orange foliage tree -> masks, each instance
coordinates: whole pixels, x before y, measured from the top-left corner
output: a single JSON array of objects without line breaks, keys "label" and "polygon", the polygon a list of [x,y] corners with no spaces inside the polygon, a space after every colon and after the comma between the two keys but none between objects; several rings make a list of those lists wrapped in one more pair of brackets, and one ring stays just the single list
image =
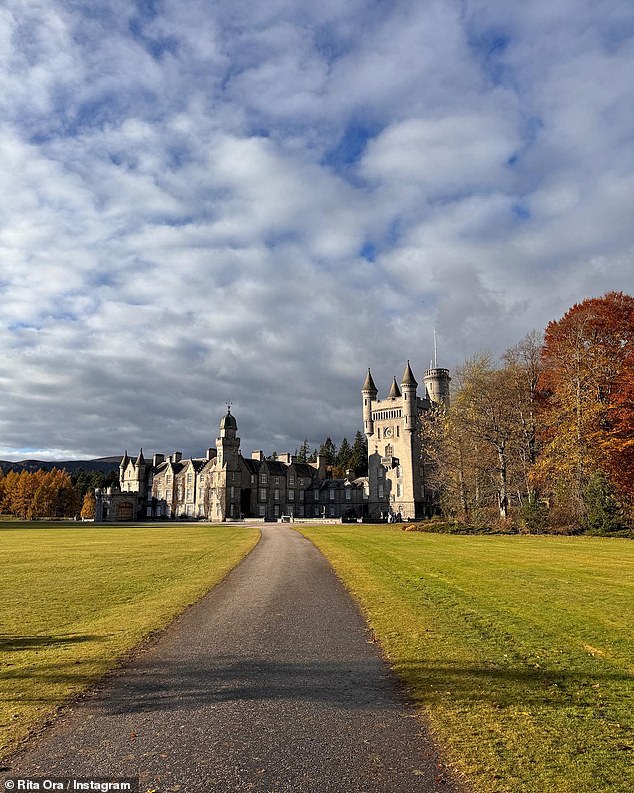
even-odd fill
[{"label": "orange foliage tree", "polygon": [[78,511],[77,494],[72,484],[71,478],[66,471],[55,469],[49,472],[40,469],[34,472],[24,471],[17,473],[11,470],[0,481],[0,511],[26,519],[72,516]]},{"label": "orange foliage tree", "polygon": [[634,348],[634,298],[619,292],[610,292],[600,298],[588,299],[574,306],[558,321],[551,322],[546,328],[542,356],[542,369],[539,384],[542,399],[540,415],[544,444],[533,474],[545,491],[549,489],[556,505],[566,511],[569,519],[574,521],[583,520],[585,516],[584,494],[594,473],[603,473],[623,499],[633,485],[621,474],[619,466],[631,459],[632,434],[634,430],[631,394],[632,380],[632,355]]}]

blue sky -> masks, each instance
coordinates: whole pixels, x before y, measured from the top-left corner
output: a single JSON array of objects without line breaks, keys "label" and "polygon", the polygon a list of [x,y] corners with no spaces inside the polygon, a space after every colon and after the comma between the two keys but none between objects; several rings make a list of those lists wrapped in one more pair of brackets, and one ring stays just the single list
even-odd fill
[{"label": "blue sky", "polygon": [[329,433],[337,441],[360,428],[359,389],[369,365],[383,394],[410,358],[419,381],[433,353],[433,327],[438,331],[440,363],[452,368],[477,351],[499,353],[584,298],[613,290],[634,291],[634,12],[630,0],[537,0],[524,4],[495,0],[379,1],[169,0],[80,2],[4,0],[0,13],[0,458],[94,456],[128,450],[200,452],[213,442],[227,399],[238,419],[244,450],[293,451],[306,436],[315,445]]}]

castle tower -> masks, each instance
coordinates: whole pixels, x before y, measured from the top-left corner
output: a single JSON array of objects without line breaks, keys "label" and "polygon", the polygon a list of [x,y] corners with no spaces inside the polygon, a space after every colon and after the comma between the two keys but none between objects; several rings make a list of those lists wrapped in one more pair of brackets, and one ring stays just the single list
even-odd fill
[{"label": "castle tower", "polygon": [[403,398],[403,411],[404,431],[411,434],[416,429],[417,423],[416,392],[418,384],[413,374],[408,359],[401,383]]},{"label": "castle tower", "polygon": [[372,418],[372,403],[378,395],[378,391],[372,377],[369,367],[368,372],[362,387],[362,399],[363,411],[364,433],[368,438],[374,434],[374,426]]},{"label": "castle tower", "polygon": [[226,415],[221,419],[219,436],[216,440],[216,447],[217,451],[213,479],[215,493],[210,504],[210,514],[213,520],[223,520],[237,517],[240,513],[240,499],[241,495],[240,482],[240,439],[237,435],[237,423],[228,406]]},{"label": "castle tower", "polygon": [[362,388],[364,428],[368,441],[368,482],[369,490],[368,509],[369,517],[378,519],[389,514],[409,518],[417,517],[422,511],[421,501],[420,438],[417,432],[419,412],[423,409],[423,401],[417,397],[417,383],[408,361],[403,374],[400,389],[396,377],[392,382],[387,397],[381,401],[376,398],[378,392],[369,371]]},{"label": "castle tower", "polygon": [[230,409],[228,406],[226,415],[221,419],[219,427],[220,431],[219,436],[216,441],[217,455],[217,463],[220,468],[228,467],[235,470],[237,465],[237,457],[240,444],[240,440],[237,436],[237,422],[234,416],[230,413]]},{"label": "castle tower", "polygon": [[139,454],[134,464],[134,488],[141,498],[145,498],[147,494],[148,474],[148,466],[143,455],[142,449],[141,448]]},{"label": "castle tower", "polygon": [[444,368],[433,367],[425,371],[424,382],[428,395],[433,405],[449,408],[450,402],[450,381],[449,370]]}]

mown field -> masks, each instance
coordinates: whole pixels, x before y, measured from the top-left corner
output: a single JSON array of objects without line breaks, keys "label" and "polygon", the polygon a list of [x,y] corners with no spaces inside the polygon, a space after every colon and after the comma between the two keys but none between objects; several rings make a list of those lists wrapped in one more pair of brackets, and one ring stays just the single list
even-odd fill
[{"label": "mown field", "polygon": [[107,527],[77,524],[21,524],[12,522],[0,526],[0,548],[3,560],[0,569],[0,757],[7,753],[64,700],[91,685],[149,633],[163,626],[225,576],[258,541],[259,530],[244,527],[175,525]]},{"label": "mown field", "polygon": [[634,542],[592,538],[453,536],[404,532],[395,527],[345,526],[301,527],[301,531],[322,550],[363,609],[388,658],[428,720],[445,757],[475,793],[630,793],[634,788]]}]

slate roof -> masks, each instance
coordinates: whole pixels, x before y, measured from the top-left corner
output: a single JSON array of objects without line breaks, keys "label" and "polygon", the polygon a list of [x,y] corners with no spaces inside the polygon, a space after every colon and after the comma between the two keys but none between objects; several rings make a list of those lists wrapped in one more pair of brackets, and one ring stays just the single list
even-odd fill
[{"label": "slate roof", "polygon": [[362,391],[367,391],[372,392],[376,394],[378,391],[372,377],[371,372],[369,367],[368,369],[368,373],[365,379],[364,383],[362,387]]},{"label": "slate roof", "polygon": [[409,360],[408,359],[401,382],[402,386],[408,385],[409,386],[418,386],[417,382],[410,366]]},{"label": "slate roof", "polygon": [[389,394],[389,398],[396,398],[401,396],[401,393],[396,380],[396,376],[395,378],[394,376],[392,385]]}]

